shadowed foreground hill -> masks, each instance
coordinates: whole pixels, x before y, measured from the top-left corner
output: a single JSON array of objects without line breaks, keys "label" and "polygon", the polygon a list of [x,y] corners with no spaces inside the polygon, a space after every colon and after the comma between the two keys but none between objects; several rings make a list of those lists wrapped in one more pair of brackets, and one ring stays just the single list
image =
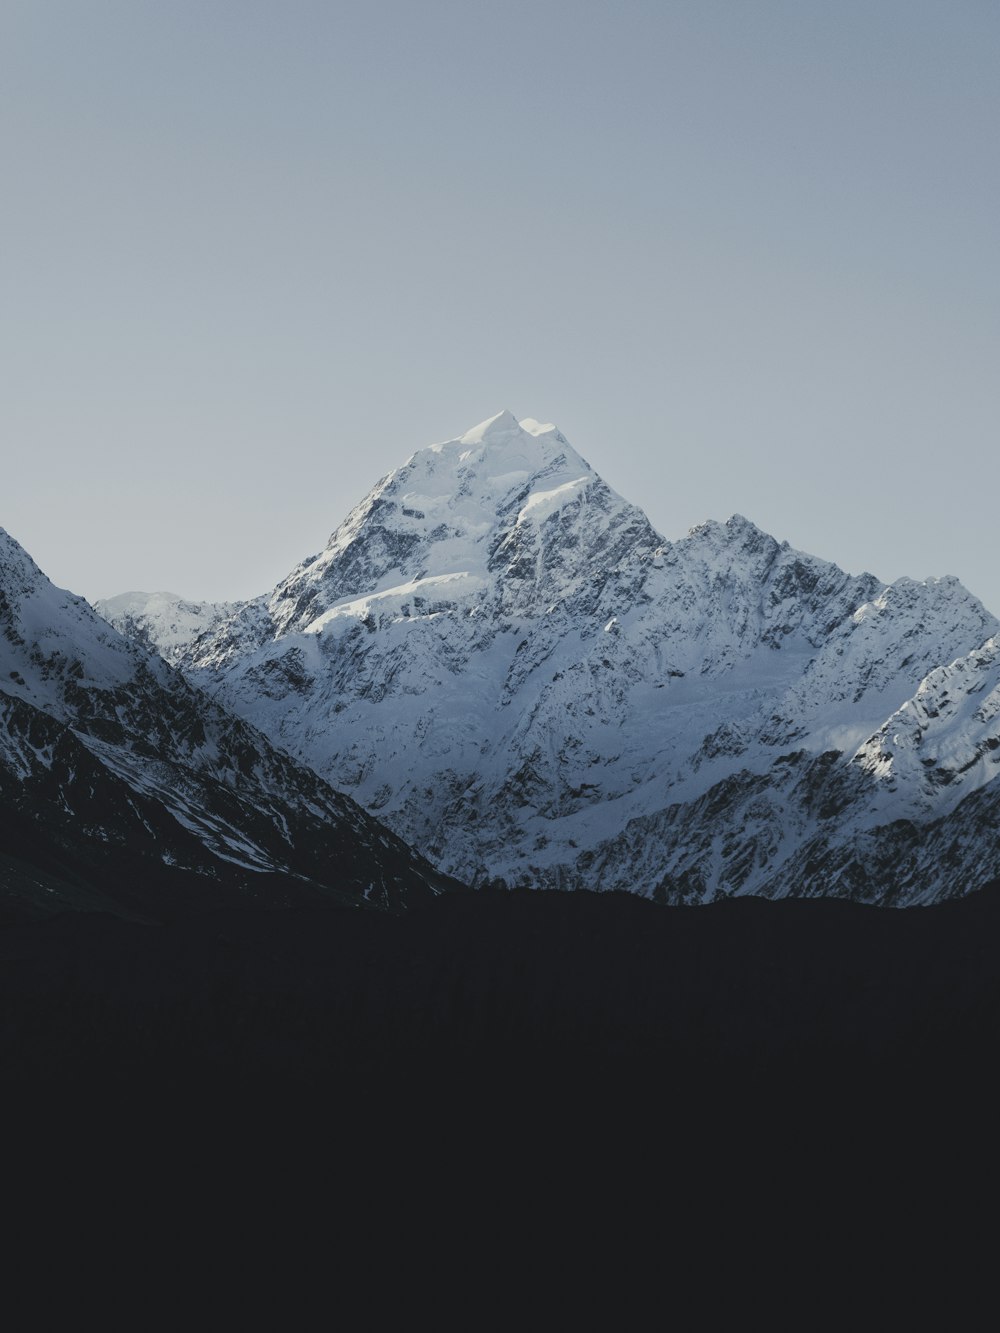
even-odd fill
[{"label": "shadowed foreground hill", "polygon": [[159,921],[180,914],[236,906],[267,908],[337,904],[396,906],[454,888],[378,821],[188,684],[157,655],[119,635],[80,598],[55,587],[14,539],[0,528],[0,924],[10,924],[69,911],[102,911],[136,920]]},{"label": "shadowed foreground hill", "polygon": [[152,927],[91,913],[0,930],[0,1066],[7,1086],[186,1089],[193,1093],[253,1086],[287,1098],[306,1088],[348,1102],[389,1088],[409,1101],[446,1088],[467,1097],[533,1098],[544,1086],[584,1086],[603,1100],[640,1087],[682,1097],[718,1087],[747,1100],[776,1079],[859,1086],[905,1074],[948,1089],[985,1076],[1000,1033],[1000,883],[961,901],[906,912],[837,902],[736,900],[699,908],[662,908],[626,895],[498,893],[446,896],[399,916],[332,908],[218,913]]}]

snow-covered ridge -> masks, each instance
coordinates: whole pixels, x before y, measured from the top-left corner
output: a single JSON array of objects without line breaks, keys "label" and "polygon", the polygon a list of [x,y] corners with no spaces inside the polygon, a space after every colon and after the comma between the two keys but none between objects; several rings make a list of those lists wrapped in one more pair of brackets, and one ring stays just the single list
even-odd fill
[{"label": "snow-covered ridge", "polygon": [[156,650],[168,663],[176,664],[190,645],[202,634],[217,627],[234,609],[234,603],[193,602],[168,592],[147,593],[134,591],[94,602],[94,607],[102,617],[130,638]]},{"label": "snow-covered ridge", "polygon": [[[333,783],[348,791],[443,868],[468,881],[625,888],[705,897],[721,891],[800,892],[801,850],[819,837],[833,857],[831,827],[815,811],[840,809],[847,836],[895,817],[932,822],[955,806],[933,795],[948,786],[964,795],[993,780],[992,751],[973,710],[956,713],[955,769],[974,751],[980,758],[928,794],[929,764],[906,765],[900,757],[902,724],[879,736],[937,669],[984,650],[1000,623],[953,577],[886,584],[872,574],[853,575],[777,540],[740,515],[701,524],[674,543],[657,534],[642,511],[609,488],[556,428],[503,412],[453,440],[420,449],[380,482],[334,531],[323,551],[306,559],[270,592],[240,606],[176,651],[183,671]],[[891,748],[895,804],[886,803],[879,768]],[[919,869],[912,898],[932,891]],[[854,883],[842,863],[834,893]]]},{"label": "snow-covered ridge", "polygon": [[972,792],[1000,777],[1000,638],[992,637],[977,650],[927,674],[915,693],[860,748],[853,762],[877,781],[879,814],[891,813],[900,818],[927,818],[950,813]]},{"label": "snow-covered ridge", "polygon": [[[132,679],[141,656],[136,647],[99,618],[84,599],[52,585],[21,545],[0,527],[0,687],[63,720],[73,716],[65,697],[65,682],[69,677],[77,688],[122,686]],[[149,668],[160,680],[169,676],[165,665],[155,657],[149,659]]]},{"label": "snow-covered ridge", "polygon": [[[436,891],[437,876],[380,824],[311,771],[274,747],[261,733],[195,689],[157,654],[120,634],[81,598],[56,588],[15,540],[0,528],[0,801],[19,840],[19,856],[54,855],[57,866],[68,867],[69,902],[78,889],[104,910],[115,910],[103,887],[113,881],[134,907],[167,864],[206,881],[205,894],[223,887],[274,903],[296,898],[348,900],[363,889],[372,901],[397,902]],[[4,865],[0,872],[0,908],[5,907],[10,886]],[[262,874],[278,879],[263,890],[252,885]]]}]

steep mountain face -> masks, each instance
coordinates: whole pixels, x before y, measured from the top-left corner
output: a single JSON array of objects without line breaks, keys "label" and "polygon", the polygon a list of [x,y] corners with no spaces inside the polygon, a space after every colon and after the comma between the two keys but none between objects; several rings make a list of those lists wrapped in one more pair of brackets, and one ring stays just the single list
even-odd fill
[{"label": "steep mountain face", "polygon": [[[999,870],[957,850],[954,876],[944,881],[934,831],[942,819],[979,827],[987,797],[963,804],[998,775],[992,706],[997,620],[953,578],[884,584],[872,575],[853,576],[771,538],[742,517],[702,524],[677,543],[660,538],[641,511],[614,493],[554,428],[503,413],[454,440],[418,451],[352,511],[321,553],[302,562],[271,594],[236,607],[222,622],[172,650],[186,675],[380,817],[443,869],[469,882],[628,889],[666,898],[703,899],[729,893],[838,893],[877,900],[922,901],[975,887]],[[888,862],[916,858],[899,893]]]},{"label": "steep mountain face", "polygon": [[432,894],[443,886],[443,879],[354,803],[271,745],[259,732],[202,695],[154,653],[123,638],[79,598],[55,588],[16,542],[0,528],[0,797],[5,812],[0,848],[0,906],[14,915],[80,905],[152,915],[243,900],[267,904],[322,901],[397,903]]}]

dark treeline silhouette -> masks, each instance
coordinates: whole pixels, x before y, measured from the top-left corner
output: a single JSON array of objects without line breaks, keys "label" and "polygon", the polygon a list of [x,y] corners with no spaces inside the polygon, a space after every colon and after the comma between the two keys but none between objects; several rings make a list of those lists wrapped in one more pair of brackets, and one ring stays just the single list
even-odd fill
[{"label": "dark treeline silhouette", "polygon": [[617,1088],[683,1097],[698,1089],[739,1086],[743,1101],[776,1084],[855,1089],[907,1078],[930,1088],[970,1086],[987,1077],[1000,1031],[1000,883],[966,899],[926,909],[875,909],[832,900],[732,900],[704,908],[665,908],[625,895],[484,892],[450,895],[398,915],[350,909],[225,910],[151,926],[94,913],[69,914],[0,931],[0,1069],[9,1088],[256,1090],[356,1098],[366,1090],[454,1087],[479,1096],[578,1084],[605,1098]]}]

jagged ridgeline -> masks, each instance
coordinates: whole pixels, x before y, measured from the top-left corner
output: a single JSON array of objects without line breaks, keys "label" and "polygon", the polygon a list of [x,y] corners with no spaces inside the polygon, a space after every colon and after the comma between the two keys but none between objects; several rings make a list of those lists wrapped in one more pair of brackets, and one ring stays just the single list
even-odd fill
[{"label": "jagged ridgeline", "polygon": [[163,595],[128,594],[98,607],[122,632],[163,651],[182,673],[334,787],[346,791],[439,869],[468,883],[628,890],[667,901],[705,901],[728,894],[831,895],[877,902],[924,903],[968,892],[1000,873],[1000,654],[997,620],[953,577],[886,584],[789,548],[741,517],[700,525],[676,543],[659,536],[642,512],[610,489],[555,427],[503,413],[454,440],[421,449],[379,483],[334,532],[324,550],[302,562],[268,594],[236,606],[196,605]]},{"label": "jagged ridgeline", "polygon": [[259,731],[209,699],[150,649],[125,639],[80,598],[55,588],[16,542],[0,528],[0,797],[3,813],[0,847],[0,921],[75,908],[104,910],[149,919],[227,905],[408,904],[443,890],[448,882],[374,818],[267,740]]}]

